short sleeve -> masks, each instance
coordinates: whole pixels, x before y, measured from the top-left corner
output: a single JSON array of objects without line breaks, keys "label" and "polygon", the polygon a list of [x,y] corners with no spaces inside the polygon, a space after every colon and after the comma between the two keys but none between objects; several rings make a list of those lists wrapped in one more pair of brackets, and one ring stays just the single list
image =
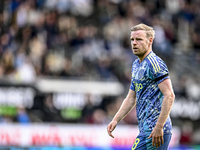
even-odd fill
[{"label": "short sleeve", "polygon": [[132,77],[131,80],[130,89],[134,91],[135,91],[135,85],[133,72],[134,70],[134,64],[133,62],[131,73]]},{"label": "short sleeve", "polygon": [[148,72],[150,78],[154,80],[159,84],[160,83],[164,80],[168,78],[169,78],[169,72],[167,66],[164,61],[158,58],[156,60],[156,57],[149,59],[150,63],[149,64],[149,72],[148,70],[149,74]]},{"label": "short sleeve", "polygon": [[131,83],[130,88],[131,90],[135,91],[135,87],[133,79],[131,79]]}]

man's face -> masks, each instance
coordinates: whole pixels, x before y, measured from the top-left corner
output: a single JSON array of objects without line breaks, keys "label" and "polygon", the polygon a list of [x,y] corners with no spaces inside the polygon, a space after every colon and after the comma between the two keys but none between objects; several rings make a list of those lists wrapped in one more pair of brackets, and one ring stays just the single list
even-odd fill
[{"label": "man's face", "polygon": [[135,31],[132,31],[131,34],[131,38],[130,36],[131,43],[133,54],[134,54],[139,57],[141,57],[146,53],[148,49],[151,44],[150,39],[147,39],[146,34],[147,33],[143,30],[139,30]]}]

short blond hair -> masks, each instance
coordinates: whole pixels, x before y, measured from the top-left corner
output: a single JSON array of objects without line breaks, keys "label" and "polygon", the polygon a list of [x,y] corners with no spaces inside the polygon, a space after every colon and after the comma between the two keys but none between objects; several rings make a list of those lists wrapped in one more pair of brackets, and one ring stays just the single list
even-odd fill
[{"label": "short blond hair", "polygon": [[131,33],[133,31],[142,30],[146,31],[146,35],[148,39],[149,38],[152,37],[154,40],[155,34],[155,33],[154,29],[150,26],[144,25],[146,24],[140,23],[142,24],[139,24],[135,26],[134,25],[131,29]]}]

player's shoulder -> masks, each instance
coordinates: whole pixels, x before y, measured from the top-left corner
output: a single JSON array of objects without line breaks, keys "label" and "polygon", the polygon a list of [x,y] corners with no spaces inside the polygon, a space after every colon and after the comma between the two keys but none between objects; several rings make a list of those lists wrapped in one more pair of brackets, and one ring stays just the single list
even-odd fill
[{"label": "player's shoulder", "polygon": [[138,58],[134,60],[133,63],[134,64],[138,64],[139,62],[139,58]]},{"label": "player's shoulder", "polygon": [[137,59],[133,61],[132,66],[133,67],[137,67],[139,64],[139,59]]},{"label": "player's shoulder", "polygon": [[154,70],[154,72],[159,72],[163,66],[166,66],[164,61],[152,51],[153,52],[151,52],[147,55],[147,59],[146,60],[149,67],[149,68]]},{"label": "player's shoulder", "polygon": [[157,55],[152,51],[147,55],[147,61],[148,59],[149,63],[153,62],[156,63],[158,63],[156,62],[160,63],[164,61]]}]

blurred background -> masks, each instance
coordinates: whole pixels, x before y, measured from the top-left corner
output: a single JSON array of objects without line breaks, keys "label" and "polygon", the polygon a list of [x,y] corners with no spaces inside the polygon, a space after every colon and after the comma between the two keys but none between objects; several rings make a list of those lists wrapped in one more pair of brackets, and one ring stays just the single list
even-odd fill
[{"label": "blurred background", "polygon": [[130,27],[140,23],[144,23],[153,27],[156,33],[153,45],[153,51],[165,61],[169,70],[176,98],[170,115],[173,123],[173,136],[170,145],[170,150],[200,150],[200,0],[195,0],[0,0],[0,149],[11,149],[16,150],[25,149],[86,150],[130,150],[138,133],[137,119],[135,109],[119,124],[114,132],[114,140],[107,135],[106,127],[119,108],[128,91],[131,80],[131,66],[136,57],[132,54],[130,42]]}]

